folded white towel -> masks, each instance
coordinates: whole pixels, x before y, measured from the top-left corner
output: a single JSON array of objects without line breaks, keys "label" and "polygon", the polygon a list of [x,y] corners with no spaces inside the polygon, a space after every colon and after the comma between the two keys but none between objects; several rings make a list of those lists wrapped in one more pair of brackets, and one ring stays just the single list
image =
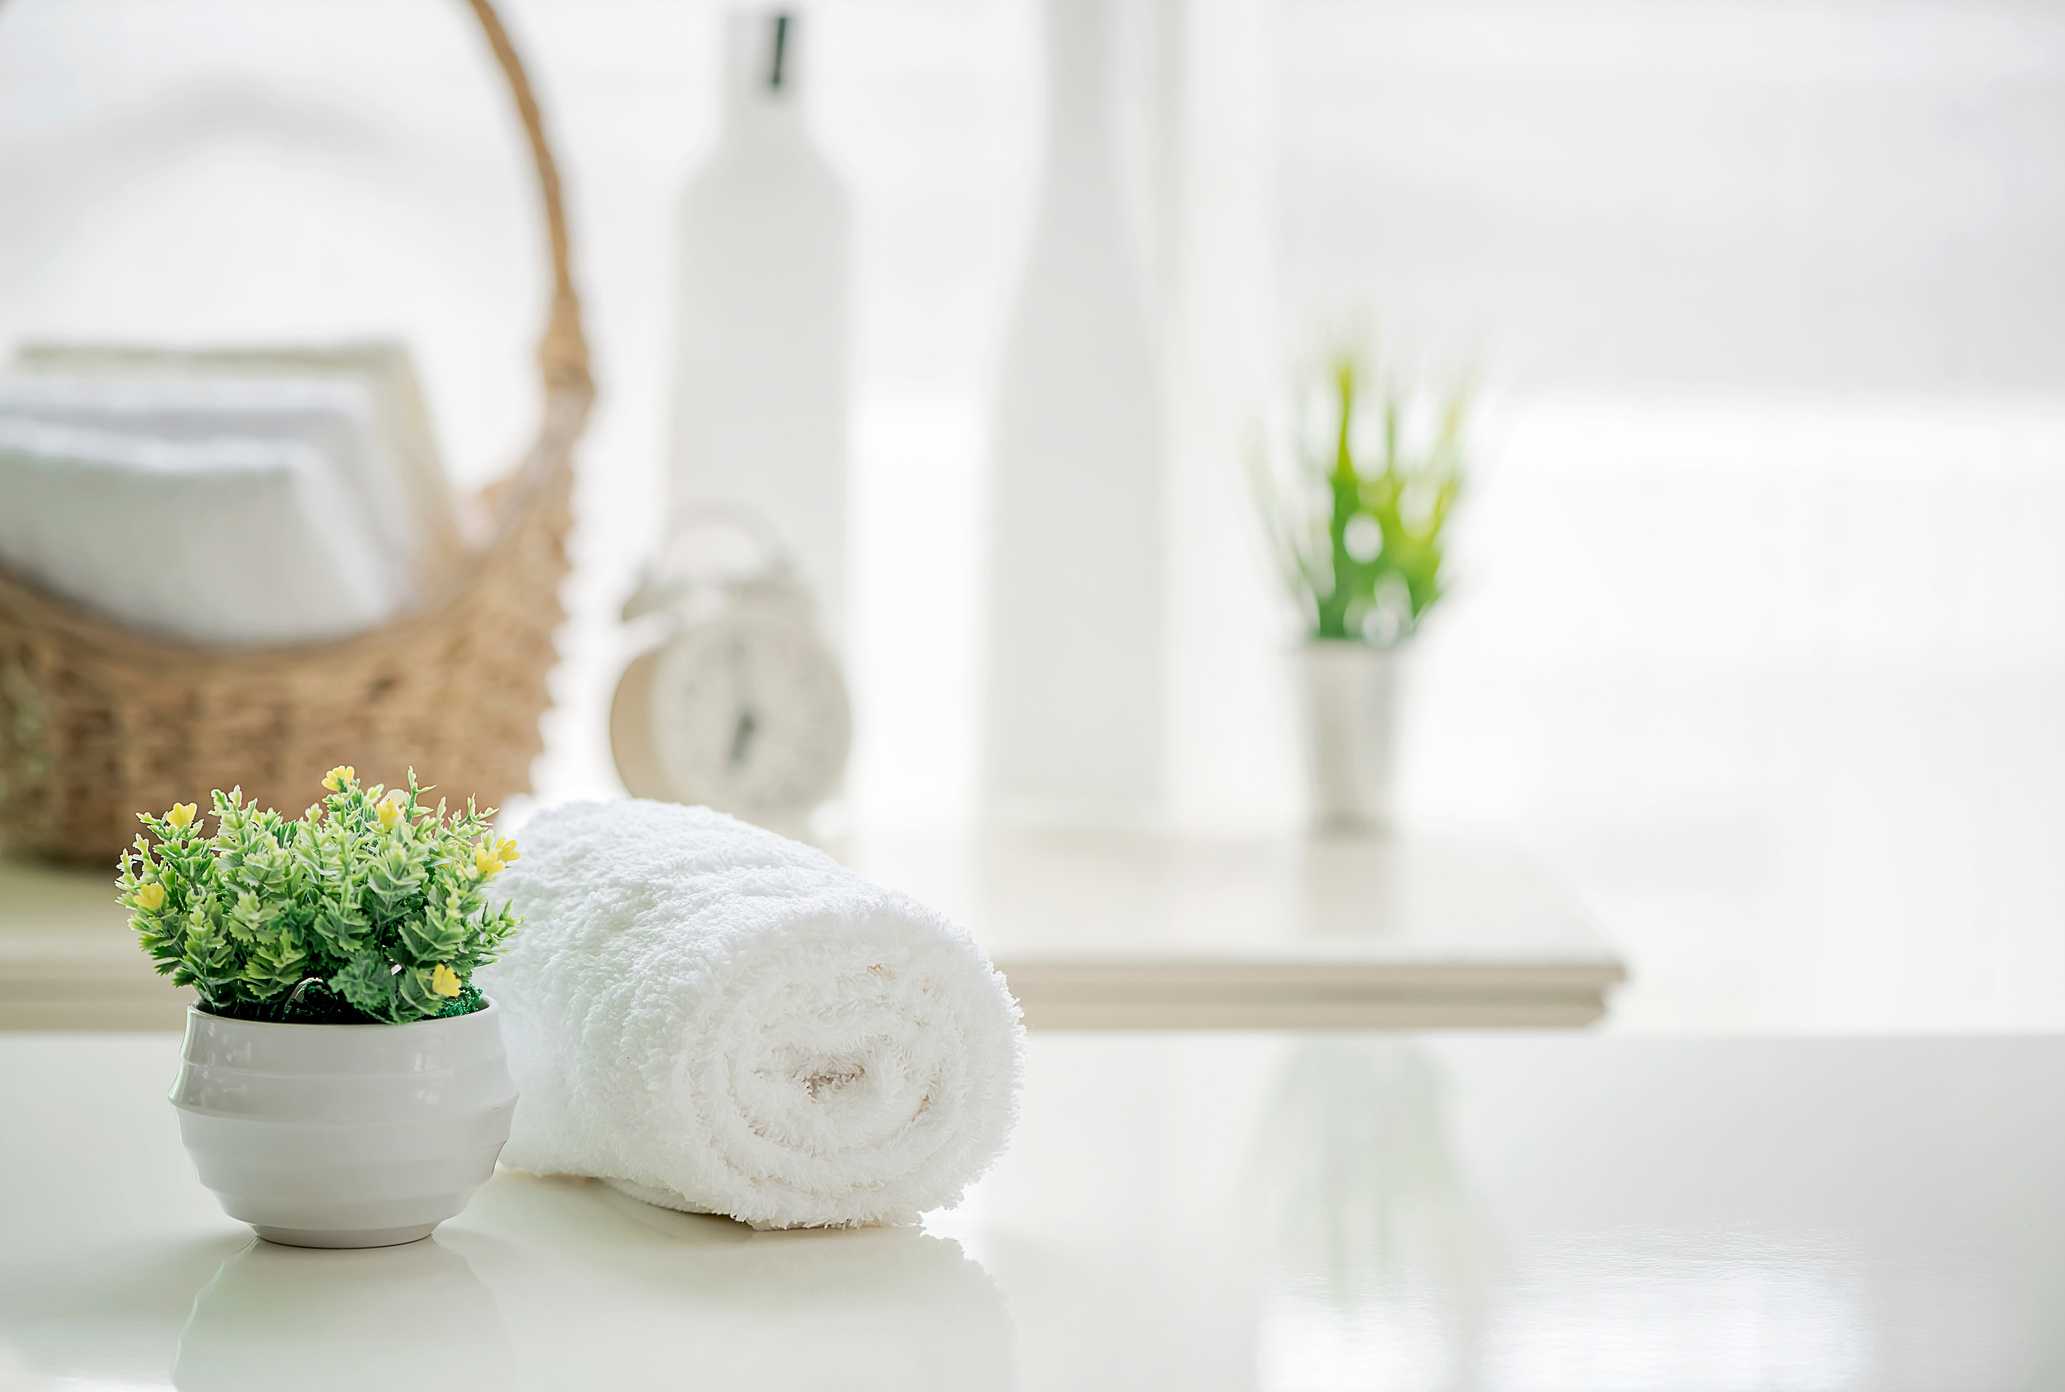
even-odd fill
[{"label": "folded white towel", "polygon": [[[27,374],[0,377],[0,419],[28,420],[180,442],[197,442],[220,437],[297,442],[311,447],[337,482],[336,498],[324,520],[331,528],[345,528],[373,548],[402,605],[416,592],[418,549],[398,464],[382,437],[372,392],[361,382],[325,379],[148,375],[135,378]],[[50,527],[64,526],[69,519],[51,517]]]},{"label": "folded white towel", "polygon": [[[408,556],[424,593],[436,593],[464,564],[470,551],[413,358],[405,344],[387,339],[352,342],[199,348],[92,342],[29,342],[18,347],[13,362],[17,375],[93,379],[108,383],[178,382],[250,382],[261,392],[274,383],[337,383],[363,393],[371,406],[374,435],[387,460],[367,457],[370,469],[397,468],[408,515]],[[387,497],[387,483],[368,478],[368,497]]]},{"label": "folded white towel", "polygon": [[911,1222],[928,1209],[952,1205],[1001,1152],[1014,1122],[1025,1048],[1017,1008],[1002,979],[966,931],[905,896],[870,884],[818,851],[704,808],[631,801],[575,804],[542,812],[524,825],[522,858],[495,882],[525,920],[508,954],[477,978],[505,1012],[505,1033],[521,1097],[503,1161],[532,1171],[603,1177],[641,1198],[691,1211],[727,1214],[762,1228]]},{"label": "folded white towel", "polygon": [[210,644],[276,644],[338,635],[374,625],[400,608],[408,593],[373,547],[349,525],[350,499],[323,457],[306,442],[280,439],[217,438],[178,442],[0,415],[0,557],[10,569],[51,591],[149,634]]}]

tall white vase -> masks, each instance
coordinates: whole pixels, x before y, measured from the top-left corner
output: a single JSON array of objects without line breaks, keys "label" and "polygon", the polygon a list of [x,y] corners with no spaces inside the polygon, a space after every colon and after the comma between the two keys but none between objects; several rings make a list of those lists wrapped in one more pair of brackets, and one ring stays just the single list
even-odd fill
[{"label": "tall white vase", "polygon": [[1005,352],[994,430],[990,515],[983,791],[987,814],[1008,822],[1130,824],[1155,818],[1164,798],[1163,570],[1161,402],[1142,289],[1121,197],[1113,60],[1115,0],[1044,0],[1047,118],[1041,202]]},{"label": "tall white vase", "polygon": [[847,489],[850,249],[848,198],[841,181],[809,136],[802,97],[796,18],[766,11],[732,13],[726,17],[722,123],[717,147],[687,185],[679,205],[670,497],[672,505],[715,498],[745,503],[774,525],[817,601],[819,622],[834,637],[844,632],[847,580]]}]

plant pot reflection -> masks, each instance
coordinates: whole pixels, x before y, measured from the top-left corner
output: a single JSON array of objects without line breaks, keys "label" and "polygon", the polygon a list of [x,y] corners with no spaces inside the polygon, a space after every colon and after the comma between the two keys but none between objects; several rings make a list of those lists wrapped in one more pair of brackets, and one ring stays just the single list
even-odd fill
[{"label": "plant pot reflection", "polygon": [[1342,1039],[1299,1044],[1289,1055],[1269,1095],[1251,1192],[1258,1195],[1264,1242],[1257,1359],[1264,1372],[1385,1350],[1386,1385],[1476,1386],[1482,1339],[1482,1283],[1494,1253],[1448,1135],[1448,1084],[1425,1049],[1405,1039]]},{"label": "plant pot reflection", "polygon": [[211,1392],[382,1388],[389,1392],[414,1389],[494,1388],[514,1383],[516,1370],[510,1337],[493,1298],[462,1256],[432,1240],[397,1247],[335,1251],[304,1250],[257,1241],[229,1258],[197,1295],[172,1368],[173,1384],[184,1392]]}]

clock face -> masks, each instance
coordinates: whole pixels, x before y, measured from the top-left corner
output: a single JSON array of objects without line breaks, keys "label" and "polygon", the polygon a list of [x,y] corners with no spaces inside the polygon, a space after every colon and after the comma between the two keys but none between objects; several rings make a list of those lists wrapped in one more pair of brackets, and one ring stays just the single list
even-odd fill
[{"label": "clock face", "polygon": [[806,628],[780,617],[747,612],[731,614],[676,635],[658,655],[650,675],[649,716],[654,760],[677,798],[754,819],[801,817],[836,789],[850,743],[850,706],[835,660]]}]

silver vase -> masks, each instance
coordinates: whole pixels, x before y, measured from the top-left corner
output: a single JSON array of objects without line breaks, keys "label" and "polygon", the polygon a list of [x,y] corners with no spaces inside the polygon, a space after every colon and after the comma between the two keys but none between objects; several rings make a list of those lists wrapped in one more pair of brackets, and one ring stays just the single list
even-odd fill
[{"label": "silver vase", "polygon": [[1381,650],[1356,640],[1320,640],[1307,643],[1300,654],[1307,720],[1307,745],[1314,830],[1325,832],[1387,835],[1395,830],[1402,654],[1398,649]]}]

